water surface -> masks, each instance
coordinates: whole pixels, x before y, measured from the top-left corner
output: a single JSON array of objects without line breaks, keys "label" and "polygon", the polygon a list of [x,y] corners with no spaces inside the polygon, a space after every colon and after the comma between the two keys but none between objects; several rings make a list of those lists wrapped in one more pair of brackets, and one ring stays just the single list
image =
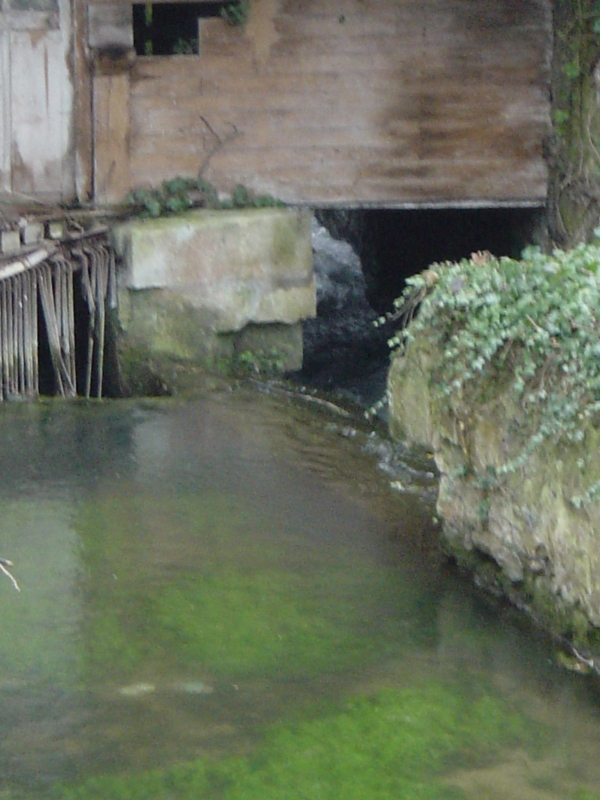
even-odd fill
[{"label": "water surface", "polygon": [[556,663],[551,645],[508,610],[495,607],[459,579],[439,555],[432,503],[434,483],[427,461],[407,463],[394,457],[387,443],[348,418],[282,394],[240,388],[188,402],[23,405],[2,407],[0,419],[0,555],[13,559],[21,593],[2,580],[3,635],[0,644],[0,796],[150,800],[200,798],[379,798],[600,799],[600,706],[596,680],[564,672]]}]

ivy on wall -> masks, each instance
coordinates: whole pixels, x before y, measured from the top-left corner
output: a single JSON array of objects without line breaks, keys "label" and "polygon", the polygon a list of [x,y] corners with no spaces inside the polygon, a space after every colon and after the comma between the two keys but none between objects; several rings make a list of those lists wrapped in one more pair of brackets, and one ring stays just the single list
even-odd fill
[{"label": "ivy on wall", "polygon": [[582,241],[590,240],[600,214],[600,0],[554,0],[554,52],[552,72],[552,102],[553,130],[548,153],[551,174],[549,192],[549,226],[553,240],[563,246],[570,246]]},{"label": "ivy on wall", "polygon": [[434,264],[423,272],[408,279],[404,295],[395,302],[395,310],[376,321],[380,326],[392,321],[401,328],[389,341],[391,348],[403,352],[405,345],[422,335],[434,342],[440,357],[430,385],[433,401],[444,407],[483,408],[502,390],[519,410],[511,422],[514,437],[520,427],[521,449],[479,478],[479,488],[496,488],[509,475],[524,467],[546,441],[565,447],[573,445],[577,455],[576,467],[581,473],[583,492],[569,498],[575,509],[600,498],[600,469],[593,444],[600,422],[600,227],[594,242],[547,254],[534,247],[526,248],[520,260],[493,257],[489,252],[473,253],[470,259]]}]

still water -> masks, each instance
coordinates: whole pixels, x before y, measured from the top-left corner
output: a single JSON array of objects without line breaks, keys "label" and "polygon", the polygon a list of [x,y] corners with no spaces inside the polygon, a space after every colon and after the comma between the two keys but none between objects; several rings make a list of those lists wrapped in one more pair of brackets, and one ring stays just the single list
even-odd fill
[{"label": "still water", "polygon": [[439,556],[433,510],[434,480],[427,461],[404,463],[381,438],[329,409],[271,391],[221,389],[197,401],[3,406],[0,417],[0,555],[12,559],[22,591],[17,594],[6,577],[1,579],[2,633],[0,640],[0,797],[75,800],[223,800],[336,799],[590,800],[600,797],[600,699],[596,679],[567,673],[557,665],[551,645],[506,609],[495,607],[460,580]]}]

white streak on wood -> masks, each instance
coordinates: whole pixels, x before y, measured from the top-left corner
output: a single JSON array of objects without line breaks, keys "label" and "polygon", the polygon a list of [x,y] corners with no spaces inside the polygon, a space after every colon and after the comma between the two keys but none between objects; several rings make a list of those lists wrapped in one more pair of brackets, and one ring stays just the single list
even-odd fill
[{"label": "white streak on wood", "polygon": [[10,68],[10,34],[6,31],[0,29],[0,74],[2,78],[0,85],[0,188],[4,191],[11,189],[11,123]]},{"label": "white streak on wood", "polygon": [[45,260],[57,250],[59,246],[48,246],[39,249],[27,255],[4,266],[0,266],[0,280],[4,280],[22,273],[33,268]]}]

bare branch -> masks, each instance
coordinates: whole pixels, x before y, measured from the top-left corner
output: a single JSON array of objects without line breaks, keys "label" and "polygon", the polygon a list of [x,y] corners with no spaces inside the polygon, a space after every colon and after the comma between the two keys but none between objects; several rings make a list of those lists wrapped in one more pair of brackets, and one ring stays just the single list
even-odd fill
[{"label": "bare branch", "polygon": [[21,590],[16,580],[7,567],[13,566],[13,562],[7,559],[0,558],[0,572],[4,573],[11,581],[15,589],[20,592]]},{"label": "bare branch", "polygon": [[241,135],[241,134],[233,122],[228,123],[234,128],[225,137],[221,138],[214,130],[203,116],[200,117],[217,139],[216,143],[208,152],[201,164],[198,173],[198,177],[202,178],[204,172],[208,166],[210,161],[215,154],[230,142]]}]

